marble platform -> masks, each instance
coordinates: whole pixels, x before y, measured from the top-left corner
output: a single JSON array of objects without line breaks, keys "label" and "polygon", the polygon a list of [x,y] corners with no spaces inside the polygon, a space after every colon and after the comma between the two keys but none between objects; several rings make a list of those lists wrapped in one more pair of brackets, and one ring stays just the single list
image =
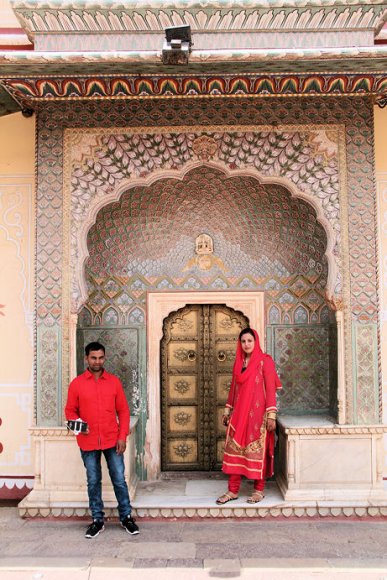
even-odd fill
[{"label": "marble platform", "polygon": [[194,479],[182,478],[152,482],[140,482],[137,487],[137,491],[133,506],[138,518],[233,518],[298,517],[336,517],[340,516],[349,517],[387,517],[387,502],[373,504],[369,502],[355,501],[285,501],[275,481],[269,481],[266,486],[265,497],[259,504],[252,505],[246,501],[252,490],[252,482],[243,481],[239,498],[219,507],[215,502],[216,498],[227,490],[227,477],[220,475],[212,479]]},{"label": "marble platform", "polygon": [[[222,473],[191,478],[182,476],[151,482],[139,482],[132,502],[134,514],[139,518],[161,519],[214,518],[290,518],[339,517],[374,518],[387,517],[387,502],[343,501],[285,501],[276,481],[268,481],[265,490],[265,497],[259,504],[251,505],[246,500],[251,492],[252,486],[251,482],[243,481],[239,498],[223,506],[218,506],[214,500],[227,489],[227,479]],[[89,517],[87,501],[70,504],[52,505],[50,511],[47,505],[29,507],[19,504],[19,514],[23,517]],[[117,518],[116,502],[110,494],[105,498],[105,507],[106,517]],[[387,494],[387,482],[385,484]]]},{"label": "marble platform", "polygon": [[[157,477],[145,482],[138,482],[135,466],[136,451],[135,446],[136,417],[131,420],[131,433],[125,454],[126,476],[135,514],[140,518],[226,518],[303,517],[387,517],[387,491],[383,481],[383,437],[387,426],[336,425],[331,418],[279,416],[278,462],[275,481],[268,481],[264,500],[257,504],[250,504],[246,501],[252,490],[252,483],[244,481],[239,498],[222,506],[216,505],[216,498],[227,490],[227,477],[221,473],[158,473]],[[32,435],[35,453],[35,475],[34,488],[18,506],[20,517],[88,517],[88,501],[84,470],[74,438],[64,428],[33,428]],[[106,517],[117,517],[116,502],[105,466],[103,472],[103,494]]]},{"label": "marble platform", "polygon": [[276,472],[278,484],[285,501],[324,501],[345,503],[350,502],[359,502],[363,505],[385,505],[387,498],[383,483],[383,438],[387,428],[383,425],[339,425],[332,418],[325,416],[308,415],[302,416],[281,415],[278,417],[279,439],[278,443],[279,455],[278,468]]},{"label": "marble platform", "polygon": [[[21,517],[69,517],[73,516],[82,517],[88,515],[88,497],[85,471],[74,435],[63,427],[55,427],[49,428],[35,427],[30,430],[34,454],[34,486],[30,493],[19,503],[18,508]],[[131,417],[131,431],[128,438],[126,450],[124,454],[125,468],[125,476],[131,497],[135,497],[138,479],[135,466],[136,452],[135,441],[138,417]],[[107,506],[112,506],[111,511],[115,513],[116,500],[104,459],[102,465],[102,493]]]}]

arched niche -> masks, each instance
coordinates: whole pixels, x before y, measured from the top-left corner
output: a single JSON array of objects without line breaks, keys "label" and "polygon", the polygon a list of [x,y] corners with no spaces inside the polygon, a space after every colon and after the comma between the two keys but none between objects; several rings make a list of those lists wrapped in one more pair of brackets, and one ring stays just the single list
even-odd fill
[{"label": "arched niche", "polygon": [[[115,309],[120,299],[124,308],[118,315],[130,323],[128,313],[145,307],[143,323],[147,330],[148,385],[147,391],[149,414],[147,421],[147,440],[151,442],[159,431],[157,424],[157,401],[151,404],[157,372],[150,370],[158,356],[157,350],[149,350],[153,339],[151,333],[156,316],[148,310],[149,304],[136,304],[134,295],[149,296],[154,293],[173,295],[183,290],[183,307],[196,292],[202,301],[208,293],[213,301],[219,304],[219,294],[227,295],[229,299],[252,290],[266,292],[268,302],[260,318],[267,324],[297,324],[301,327],[307,322],[320,322],[320,314],[329,312],[325,297],[329,276],[328,235],[317,218],[317,213],[304,196],[296,197],[280,183],[262,183],[246,172],[226,172],[208,164],[200,164],[178,179],[174,176],[166,177],[146,186],[131,187],[122,192],[121,196],[98,210],[95,223],[88,230],[88,260],[92,266],[101,258],[102,267],[92,272],[99,280],[98,285],[106,295],[117,293],[120,297],[113,305]],[[312,223],[319,233],[313,241],[313,230],[311,236],[314,244],[319,240],[320,247],[317,257],[326,270],[323,284],[316,290],[304,274],[293,280],[291,289],[281,283],[281,267],[286,278],[287,271],[283,263],[289,242],[287,238],[277,243],[282,231],[290,231],[292,225],[284,220],[284,214],[288,221],[298,220],[298,230],[292,233],[294,255],[288,256],[289,260],[297,261],[296,252],[306,240],[302,236]],[[203,231],[209,232],[214,236],[217,267],[211,273],[193,268],[182,271],[193,260],[195,235]],[[266,265],[253,261],[254,247],[260,255],[259,238],[253,238],[257,230],[261,236],[265,228],[265,246],[278,244],[278,271],[273,270],[259,286],[257,275]],[[160,268],[136,271],[126,268],[130,255],[137,262],[153,260],[153,266]],[[239,256],[245,256],[250,245],[249,266],[239,272],[231,270],[237,266]],[[188,210],[185,215],[181,207],[189,208],[189,199],[194,200],[199,215],[192,217]],[[143,205],[143,212],[153,218],[147,225],[141,212],[133,211],[140,200]],[[297,301],[297,296],[309,295],[311,306],[309,310]],[[119,283],[126,276],[135,293],[130,296],[131,289],[127,286],[119,287]],[[277,302],[270,303],[270,296],[279,287]],[[162,208],[168,228],[161,226],[160,208]],[[93,304],[86,300],[85,308],[89,318]],[[223,243],[216,235],[223,229],[227,234]],[[272,221],[271,230],[261,225],[266,218]],[[225,214],[223,227],[213,228],[212,223],[218,223]],[[146,467],[156,472],[151,460],[145,458]],[[184,220],[189,222],[188,232],[182,232],[182,224]],[[274,224],[282,215],[282,227],[276,229]],[[101,322],[101,313],[96,309],[95,320]],[[183,258],[174,265],[173,254]],[[304,262],[307,257],[307,251],[298,255]],[[189,254],[185,253],[187,238],[191,249]],[[280,300],[285,301],[287,309],[280,309]],[[102,313],[109,311],[110,306],[103,304]],[[196,185],[196,190],[189,190],[189,183]],[[211,200],[217,196],[217,206],[211,204]],[[255,277],[251,275],[251,268],[256,268]],[[114,238],[109,231],[109,227],[116,232]],[[230,246],[239,249],[233,255]],[[219,191],[211,192],[218,185]],[[170,196],[163,196],[167,189]],[[185,243],[180,242],[184,233]],[[131,236],[126,235],[129,227]]]},{"label": "arched niche", "polygon": [[122,195],[137,188],[150,188],[153,184],[166,180],[176,180],[181,183],[189,177],[189,173],[199,168],[201,171],[214,170],[221,173],[227,178],[252,178],[262,185],[268,184],[282,186],[289,193],[292,198],[303,200],[315,210],[317,219],[326,233],[326,247],[325,254],[328,264],[328,276],[326,288],[326,293],[329,298],[333,296],[340,277],[337,261],[337,256],[334,251],[337,244],[337,236],[332,225],[325,215],[319,199],[307,192],[299,189],[287,178],[273,175],[268,177],[249,167],[242,169],[233,169],[218,160],[209,162],[187,162],[181,170],[156,170],[143,178],[134,178],[129,181],[124,179],[113,192],[103,198],[94,199],[80,228],[76,230],[74,244],[78,249],[77,259],[72,265],[73,288],[79,288],[79,294],[72,304],[73,313],[78,312],[87,299],[87,287],[84,272],[86,263],[89,257],[87,242],[89,231],[93,226],[101,209],[120,200]]}]

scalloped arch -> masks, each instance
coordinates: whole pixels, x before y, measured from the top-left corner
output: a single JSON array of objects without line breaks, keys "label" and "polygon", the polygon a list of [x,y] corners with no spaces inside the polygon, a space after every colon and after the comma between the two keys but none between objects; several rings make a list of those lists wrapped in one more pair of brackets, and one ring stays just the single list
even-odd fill
[{"label": "scalloped arch", "polygon": [[253,168],[235,169],[229,167],[220,161],[192,161],[187,163],[179,170],[168,169],[155,171],[151,174],[144,177],[123,180],[120,185],[111,193],[102,199],[97,200],[92,204],[82,225],[76,232],[76,244],[79,249],[77,264],[73,264],[72,274],[73,278],[73,287],[78,288],[79,292],[78,300],[72,305],[72,311],[78,312],[87,299],[87,290],[85,276],[85,265],[89,254],[87,246],[87,236],[90,229],[96,221],[98,213],[103,207],[119,200],[122,194],[137,187],[148,187],[161,179],[176,179],[182,181],[189,172],[197,168],[206,167],[221,171],[227,178],[240,177],[252,177],[262,184],[275,184],[283,186],[290,193],[292,198],[302,199],[314,208],[316,214],[316,218],[325,231],[327,238],[327,247],[325,253],[328,265],[328,275],[326,292],[328,299],[333,296],[339,272],[338,266],[333,251],[337,241],[335,232],[330,222],[324,215],[322,206],[318,199],[309,194],[298,189],[289,179],[278,176],[265,176]]}]

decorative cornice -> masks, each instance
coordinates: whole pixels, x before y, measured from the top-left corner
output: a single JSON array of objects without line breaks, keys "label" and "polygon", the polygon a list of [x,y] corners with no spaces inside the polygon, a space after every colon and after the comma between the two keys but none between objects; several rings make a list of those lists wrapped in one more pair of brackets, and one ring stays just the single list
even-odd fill
[{"label": "decorative cornice", "polygon": [[77,78],[44,77],[38,78],[8,78],[0,83],[17,100],[34,102],[41,101],[88,99],[127,99],[138,98],[211,97],[229,96],[240,97],[301,96],[356,96],[375,95],[382,96],[387,93],[387,75],[379,74],[325,74],[283,75],[245,75],[192,76],[156,75],[139,77],[135,76],[110,77],[104,76]]},{"label": "decorative cornice", "polygon": [[[340,59],[354,60],[367,59],[373,61],[381,60],[386,69],[387,47],[382,45],[369,47],[339,47],[317,48],[279,48],[212,50],[193,50],[190,59],[190,63],[203,63],[208,64],[223,61],[230,63],[247,62],[257,63],[262,62],[269,64],[273,61],[288,61],[293,63],[300,61],[309,61],[313,62],[321,59],[325,62]],[[116,63],[129,64],[139,62],[161,64],[161,51],[94,51],[68,51],[0,51],[0,66],[20,65],[58,65],[73,64]],[[372,62],[367,68],[372,70]],[[329,69],[329,63],[325,66]],[[3,70],[1,76],[5,75]],[[25,74],[29,73],[26,69]]]},{"label": "decorative cornice", "polygon": [[19,20],[31,38],[38,34],[85,32],[92,34],[98,32],[119,32],[162,31],[167,27],[189,24],[193,31],[233,31],[240,30],[246,32],[253,30],[267,31],[314,30],[379,30],[384,23],[385,3],[381,0],[331,0],[328,6],[324,0],[303,0],[299,1],[271,0],[256,2],[252,0],[200,2],[196,0],[178,0],[166,2],[149,2],[133,1],[118,3],[109,1],[97,3],[60,1],[16,1],[11,3]]}]

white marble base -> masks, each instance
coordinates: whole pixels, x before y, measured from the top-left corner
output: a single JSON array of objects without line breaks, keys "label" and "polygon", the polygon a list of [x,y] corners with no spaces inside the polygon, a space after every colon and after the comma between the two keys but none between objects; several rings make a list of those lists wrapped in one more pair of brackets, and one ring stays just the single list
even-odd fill
[{"label": "white marble base", "polygon": [[354,501],[369,505],[378,505],[387,501],[387,495],[383,485],[383,434],[387,429],[384,425],[365,426],[349,425],[336,425],[329,417],[309,416],[279,416],[279,451],[280,459],[277,480],[285,501],[306,501],[310,500],[334,502]]},{"label": "white marble base", "polygon": [[[35,473],[34,488],[19,504],[18,508],[21,516],[46,515],[66,516],[77,515],[88,515],[88,500],[85,470],[75,438],[66,428],[59,427],[53,428],[41,428],[35,427],[31,431],[35,462]],[[135,467],[135,434],[138,417],[131,417],[131,433],[128,439],[127,448],[124,455],[126,478],[131,499],[134,499],[138,480]],[[102,493],[107,515],[114,514],[117,503],[104,458],[102,460]]]},{"label": "white marble base", "polygon": [[[207,479],[202,480],[181,478],[174,480],[161,480],[154,482],[139,482],[135,498],[132,502],[135,517],[144,518],[186,519],[191,518],[265,518],[292,517],[296,518],[333,517],[379,518],[387,516],[387,501],[374,505],[366,501],[323,501],[309,500],[285,501],[275,481],[269,481],[266,486],[264,499],[257,504],[252,505],[246,501],[252,490],[252,483],[247,481],[242,482],[239,498],[222,506],[216,505],[216,500],[227,488],[227,478],[223,477],[215,481]],[[84,517],[88,515],[87,505],[72,503],[56,505],[52,502],[50,507],[25,507],[22,516],[27,517]],[[117,517],[117,512],[113,503],[105,502],[105,510],[107,517]]]},{"label": "white marble base", "polygon": [[346,500],[337,502],[309,500],[285,501],[275,481],[270,481],[266,484],[264,500],[256,504],[250,504],[246,501],[252,490],[252,482],[243,480],[238,499],[221,506],[216,505],[216,500],[227,488],[227,477],[222,480],[199,480],[181,479],[177,481],[139,482],[136,498],[133,504],[135,513],[138,517],[149,518],[243,518],[249,518],[308,517],[354,517],[358,518],[369,517],[387,517],[387,501],[377,505],[372,505],[368,502]]},{"label": "white marble base", "polygon": [[[252,490],[252,482],[243,479],[239,498],[222,506],[216,505],[216,498],[227,490],[227,477],[220,473],[201,478],[169,474],[169,478],[138,483],[135,471],[135,432],[137,418],[132,421],[132,431],[125,456],[126,474],[134,512],[138,517],[163,518],[228,518],[299,517],[387,517],[387,491],[383,485],[382,474],[383,447],[382,438],[386,428],[382,426],[337,426],[327,417],[280,417],[280,464],[276,482],[270,481],[266,486],[264,499],[257,504],[250,504],[246,501]],[[43,429],[32,429],[35,454],[35,488],[18,506],[21,517],[84,517],[88,515],[88,503],[85,472],[74,437],[63,428]],[[106,517],[117,517],[116,501],[105,466],[103,472],[103,494]]]}]

